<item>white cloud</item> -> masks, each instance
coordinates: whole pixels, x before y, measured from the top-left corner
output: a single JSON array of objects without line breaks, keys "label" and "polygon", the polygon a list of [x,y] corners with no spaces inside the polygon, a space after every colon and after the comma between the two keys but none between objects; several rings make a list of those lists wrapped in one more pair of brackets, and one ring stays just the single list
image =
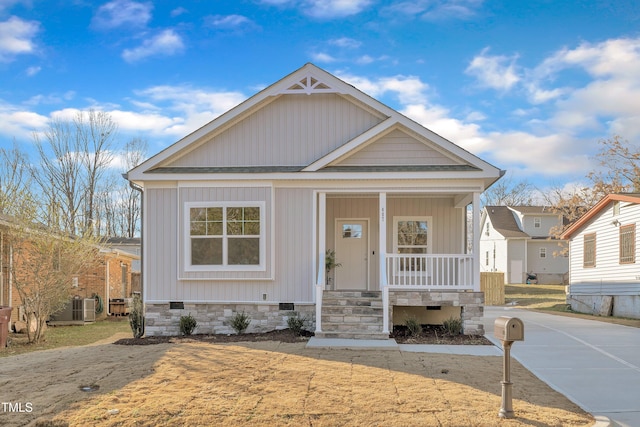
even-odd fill
[{"label": "white cloud", "polygon": [[331,18],[340,18],[357,14],[361,12],[371,4],[371,0],[304,0],[301,9],[303,13],[313,17],[330,19]]},{"label": "white cloud", "polygon": [[206,18],[207,23],[212,26],[222,28],[235,28],[242,25],[247,24],[253,22],[248,18],[241,15],[231,14],[233,15],[213,15]]},{"label": "white cloud", "polygon": [[500,90],[508,90],[521,80],[515,69],[515,62],[518,56],[510,57],[495,55],[488,55],[488,48],[485,48],[480,54],[473,59],[465,71],[468,74],[476,77],[480,86]]},{"label": "white cloud", "polygon": [[172,86],[165,85],[152,87],[142,90],[136,91],[136,95],[144,100],[136,102],[144,102],[147,107],[153,106],[156,108],[148,108],[146,113],[154,117],[161,111],[173,112],[180,120],[171,119],[171,124],[156,128],[156,133],[180,137],[192,132],[212,120],[216,117],[234,107],[246,99],[245,95],[239,92],[219,91],[208,91],[194,88],[185,85],[179,86]]},{"label": "white cloud", "polygon": [[18,140],[30,140],[34,131],[44,129],[48,122],[47,117],[31,111],[26,111],[25,109],[14,106],[4,104],[0,104],[0,123],[3,123],[0,127],[0,134],[10,138],[15,138]]},{"label": "white cloud", "polygon": [[132,49],[125,49],[122,54],[123,59],[128,62],[135,62],[148,57],[155,56],[171,56],[176,54],[182,52],[184,48],[184,44],[181,37],[174,31],[169,29],[163,31],[159,34],[143,41],[142,45]]},{"label": "white cloud", "polygon": [[5,21],[0,22],[0,62],[10,62],[17,55],[34,53],[35,49],[35,44],[33,40],[40,29],[40,23],[36,21],[26,21],[16,16],[12,16]]},{"label": "white cloud", "polygon": [[123,27],[131,27],[138,28],[145,27],[152,17],[151,12],[154,5],[150,2],[137,2],[129,0],[115,0],[106,3],[99,8],[92,20],[92,24],[95,28],[102,29],[111,29]]},{"label": "white cloud", "polygon": [[329,45],[334,45],[341,48],[351,49],[355,49],[360,47],[363,43],[359,41],[348,37],[341,37],[341,38],[329,40]]},{"label": "white cloud", "polygon": [[316,53],[312,54],[312,59],[314,62],[323,63],[330,63],[338,61],[338,59],[334,57],[329,54],[321,52]]},{"label": "white cloud", "polygon": [[302,13],[308,16],[321,19],[325,19],[342,18],[360,13],[372,4],[372,0],[259,0],[260,3],[272,6],[285,7],[296,7]]},{"label": "white cloud", "polygon": [[398,75],[391,77],[384,77],[374,80],[364,77],[352,75],[344,73],[336,73],[338,77],[353,85],[362,91],[374,97],[380,97],[389,92],[394,93],[401,104],[406,105],[426,102],[426,93],[430,87],[427,84],[421,81],[419,77]]},{"label": "white cloud", "polygon": [[188,13],[189,11],[183,7],[178,7],[174,9],[173,9],[170,14],[173,17],[175,17]]},{"label": "white cloud", "polygon": [[26,75],[30,77],[34,76],[40,72],[41,71],[41,67],[39,66],[30,66],[32,67],[28,67],[25,71]]},{"label": "white cloud", "polygon": [[482,6],[483,0],[417,0],[415,1],[400,1],[384,8],[383,13],[389,15],[396,15],[410,17],[417,17],[421,19],[432,21],[438,21],[448,19],[454,19],[465,20],[473,17],[477,14],[477,10]]}]

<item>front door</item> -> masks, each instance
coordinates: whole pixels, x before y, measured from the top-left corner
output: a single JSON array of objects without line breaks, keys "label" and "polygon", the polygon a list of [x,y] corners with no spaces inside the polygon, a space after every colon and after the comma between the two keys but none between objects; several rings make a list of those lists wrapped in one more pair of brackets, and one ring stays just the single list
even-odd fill
[{"label": "front door", "polygon": [[523,283],[523,264],[522,260],[512,260],[511,263],[510,282],[508,283],[514,284],[518,284]]},{"label": "front door", "polygon": [[336,260],[341,266],[336,268],[334,272],[336,290],[368,290],[368,220],[337,220],[336,229]]}]

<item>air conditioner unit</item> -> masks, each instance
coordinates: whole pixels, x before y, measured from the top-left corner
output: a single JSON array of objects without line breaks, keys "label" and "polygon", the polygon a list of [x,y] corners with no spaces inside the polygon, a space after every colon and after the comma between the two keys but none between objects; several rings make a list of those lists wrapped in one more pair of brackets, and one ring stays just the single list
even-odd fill
[{"label": "air conditioner unit", "polygon": [[74,298],[70,302],[63,310],[51,316],[51,320],[56,321],[78,321],[91,322],[95,321],[95,299],[91,298],[83,299],[78,299]]}]

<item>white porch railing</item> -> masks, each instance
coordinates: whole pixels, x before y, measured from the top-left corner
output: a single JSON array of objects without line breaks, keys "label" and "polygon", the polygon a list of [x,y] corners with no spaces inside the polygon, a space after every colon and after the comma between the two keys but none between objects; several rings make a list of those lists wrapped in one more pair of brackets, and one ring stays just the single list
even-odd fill
[{"label": "white porch railing", "polygon": [[389,288],[396,289],[452,290],[467,289],[473,289],[473,256],[458,254],[437,254],[433,255],[417,254],[386,254],[386,284]]}]

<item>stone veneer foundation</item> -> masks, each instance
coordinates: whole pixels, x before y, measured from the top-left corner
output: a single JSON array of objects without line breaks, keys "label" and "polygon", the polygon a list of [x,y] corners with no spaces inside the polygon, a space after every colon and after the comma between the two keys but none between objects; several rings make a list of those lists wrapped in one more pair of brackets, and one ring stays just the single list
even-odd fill
[{"label": "stone veneer foundation", "polygon": [[[305,328],[311,331],[315,330],[315,304],[295,304],[295,310],[280,310],[279,304],[198,304],[184,303],[184,309],[170,309],[170,304],[146,304],[145,325],[145,336],[174,336],[180,334],[179,325],[180,317],[191,314],[199,322],[195,333],[208,334],[234,334],[235,332],[230,325],[230,320],[235,314],[244,312],[251,317],[251,323],[246,332],[267,332],[273,330],[287,328],[287,319],[295,312],[309,320]],[[461,307],[461,314],[463,325],[463,334],[468,335],[484,335],[483,319],[484,305],[484,292],[433,292],[398,290],[389,290],[390,310],[389,314],[391,327],[394,306],[448,306]]]},{"label": "stone veneer foundation", "polygon": [[295,304],[295,310],[280,310],[278,304],[206,304],[184,303],[184,309],[171,309],[169,303],[165,304],[145,304],[145,336],[175,336],[180,335],[180,316],[191,315],[197,320],[197,327],[194,333],[201,334],[236,334],[230,324],[231,318],[237,314],[244,312],[251,317],[251,321],[246,333],[259,332],[266,332],[278,329],[287,329],[287,319],[296,311],[298,315],[309,319],[305,329],[313,331],[315,327],[315,306],[311,304],[307,305]]},{"label": "stone veneer foundation", "polygon": [[434,292],[395,290],[389,290],[390,310],[390,318],[393,319],[393,306],[457,306],[461,307],[461,314],[463,325],[463,333],[466,335],[484,335],[484,328],[482,320],[484,311],[484,292]]}]

